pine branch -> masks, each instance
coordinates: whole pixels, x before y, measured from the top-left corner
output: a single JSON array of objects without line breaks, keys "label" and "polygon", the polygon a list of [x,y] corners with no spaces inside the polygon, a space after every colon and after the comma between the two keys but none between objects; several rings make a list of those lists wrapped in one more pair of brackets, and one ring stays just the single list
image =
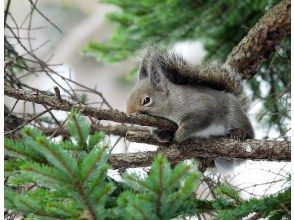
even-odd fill
[{"label": "pine branch", "polygon": [[157,194],[156,199],[156,213],[159,218],[162,219],[161,210],[161,205],[162,205],[161,203],[163,191],[164,190],[163,187],[163,172],[164,168],[163,165],[163,161],[159,161],[158,172],[159,170],[159,176],[158,180],[159,180],[157,193],[155,194]]},{"label": "pine branch", "polygon": [[63,172],[55,168],[45,165],[41,165],[37,163],[30,162],[26,162],[22,167],[22,170],[30,174],[34,174],[38,176],[37,180],[39,181],[41,180],[41,178],[44,183],[45,181],[51,184],[62,185],[66,185],[71,186],[69,185],[73,182],[72,181],[69,177],[66,172]]},{"label": "pine branch", "polygon": [[76,189],[80,197],[83,204],[89,213],[89,219],[96,219],[96,215],[94,207],[93,207],[88,198],[83,188],[82,183],[78,180],[79,174],[78,169],[78,165],[76,161],[69,152],[64,151],[55,145],[53,144],[44,137],[43,136],[37,137],[36,137],[30,132],[32,131],[28,129],[24,131],[26,135],[34,140],[38,147],[34,148],[39,151],[41,154],[45,155],[48,161],[49,162],[57,168],[63,171],[68,175]]},{"label": "pine branch", "polygon": [[95,149],[90,152],[85,158],[81,166],[82,172],[82,183],[87,182],[88,180],[95,171],[98,163],[106,156],[105,153],[106,146],[103,146],[103,150],[98,151]]},{"label": "pine branch", "polygon": [[69,119],[67,123],[67,126],[71,135],[72,136],[76,138],[77,142],[78,145],[83,147],[86,146],[86,141],[89,134],[89,126],[82,117],[77,114],[70,114]]},{"label": "pine branch", "polygon": [[236,69],[240,73],[247,79],[253,77],[262,61],[268,58],[270,54],[274,49],[277,42],[285,37],[285,36],[291,29],[291,22],[290,18],[291,4],[290,0],[283,0],[277,5],[265,13],[265,14],[259,21],[240,42],[231,52],[227,57],[226,64]]},{"label": "pine branch", "polygon": [[[286,189],[286,190],[279,193],[275,195],[271,195],[264,197],[260,199],[253,198],[247,201],[236,207],[232,210],[221,210],[218,215],[218,219],[241,219],[245,217],[254,212],[260,215],[260,217],[271,217],[268,219],[284,219],[282,216],[286,217],[287,220],[291,214],[291,194],[290,189]],[[259,218],[253,218],[258,216],[253,215],[250,219],[261,219]],[[278,213],[276,212],[280,212],[278,216],[280,216],[276,218],[273,216]]]},{"label": "pine branch", "polygon": [[4,143],[5,149],[7,154],[13,156],[28,160],[33,160],[37,161],[41,163],[45,161],[45,159],[42,155],[28,147],[22,143],[16,140],[12,140],[7,138],[4,139]]},{"label": "pine branch", "polygon": [[[178,216],[178,214],[181,210],[180,207],[185,204],[187,200],[198,187],[201,178],[201,174],[195,168],[193,163],[188,165],[183,162],[172,169],[170,164],[164,156],[158,155],[154,160],[147,178],[141,177],[135,174],[126,174],[123,178],[125,184],[132,188],[132,190],[128,192],[124,192],[119,199],[125,201],[119,205],[126,210],[126,214],[130,215],[131,219],[137,219],[146,215],[150,219],[172,219]],[[137,206],[142,209],[137,209],[134,205],[139,205]],[[183,174],[183,170],[187,171]]]}]

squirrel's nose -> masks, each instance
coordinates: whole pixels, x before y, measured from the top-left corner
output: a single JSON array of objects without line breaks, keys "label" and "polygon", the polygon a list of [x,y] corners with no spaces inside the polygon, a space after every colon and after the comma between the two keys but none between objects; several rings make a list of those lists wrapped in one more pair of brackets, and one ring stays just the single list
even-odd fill
[{"label": "squirrel's nose", "polygon": [[135,112],[133,108],[128,105],[126,111],[126,112],[128,115],[134,113]]},{"label": "squirrel's nose", "polygon": [[129,115],[132,114],[138,114],[142,113],[139,107],[131,105],[127,105],[126,113]]}]

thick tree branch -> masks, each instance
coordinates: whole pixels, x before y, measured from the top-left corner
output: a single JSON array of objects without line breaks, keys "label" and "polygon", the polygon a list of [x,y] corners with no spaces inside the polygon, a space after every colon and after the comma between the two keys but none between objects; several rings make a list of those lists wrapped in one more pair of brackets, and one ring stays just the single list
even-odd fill
[{"label": "thick tree branch", "polygon": [[219,157],[225,157],[245,159],[259,160],[278,161],[290,161],[291,157],[291,152],[290,141],[257,140],[251,139],[244,141],[239,141],[231,139],[225,138],[194,139],[180,144],[170,143],[172,144],[161,143],[154,139],[149,133],[143,132],[131,131],[126,134],[126,139],[132,142],[145,143],[161,146],[165,148],[168,147],[168,149],[174,149],[175,153],[177,152],[184,157],[200,157],[209,158],[213,159]]},{"label": "thick tree branch", "polygon": [[[166,156],[171,163],[175,164],[186,159],[195,159],[202,160],[206,158],[212,159],[223,156],[224,157],[237,158],[255,160],[280,161],[291,161],[290,142],[286,141],[247,140],[243,142],[230,139],[204,139],[202,140],[197,140],[189,141],[179,145],[173,144],[168,147],[161,147],[156,151],[151,151],[134,153],[120,154],[110,154],[109,161],[114,169],[122,169],[136,167],[143,167],[150,166],[155,156],[160,153]],[[146,139],[146,143],[149,142],[153,144],[157,142],[155,140],[151,141],[152,138],[145,134],[136,133],[128,135],[128,140],[135,142],[137,141],[141,143]]]},{"label": "thick tree branch", "polygon": [[260,64],[263,60],[267,59],[271,52],[275,47],[276,43],[283,38],[290,30],[291,21],[290,18],[291,4],[290,0],[283,0],[277,5],[268,11],[233,50],[227,57],[226,64],[232,67],[242,74],[244,78],[251,78],[256,72]]}]

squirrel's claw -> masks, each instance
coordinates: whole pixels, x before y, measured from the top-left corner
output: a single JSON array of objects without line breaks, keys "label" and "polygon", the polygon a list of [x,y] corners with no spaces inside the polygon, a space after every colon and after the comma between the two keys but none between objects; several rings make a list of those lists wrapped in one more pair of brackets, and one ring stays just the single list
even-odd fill
[{"label": "squirrel's claw", "polygon": [[245,140],[246,138],[246,134],[244,130],[238,128],[234,128],[234,129],[229,130],[229,135],[231,139],[240,140]]},{"label": "squirrel's claw", "polygon": [[168,143],[172,141],[173,139],[173,135],[170,131],[162,129],[153,129],[152,131],[152,135],[156,138],[155,139],[161,143]]}]

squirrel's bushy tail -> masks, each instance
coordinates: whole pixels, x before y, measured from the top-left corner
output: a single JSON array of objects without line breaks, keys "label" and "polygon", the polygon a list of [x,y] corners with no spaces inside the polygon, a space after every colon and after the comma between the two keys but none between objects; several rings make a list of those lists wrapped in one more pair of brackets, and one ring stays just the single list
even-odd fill
[{"label": "squirrel's bushy tail", "polygon": [[242,108],[242,110],[246,113],[248,112],[250,100],[249,99],[246,95],[244,91],[244,80],[238,72],[237,72],[229,66],[227,65],[222,65],[223,71],[224,69],[225,74],[229,75],[229,78],[233,78],[236,83],[235,87],[239,87],[239,91],[238,89],[236,93],[233,93],[240,101]]},{"label": "squirrel's bushy tail", "polygon": [[244,161],[240,159],[231,159],[222,157],[214,160],[215,165],[218,172],[224,175],[232,174],[231,173],[235,170],[233,169],[244,162]]}]

